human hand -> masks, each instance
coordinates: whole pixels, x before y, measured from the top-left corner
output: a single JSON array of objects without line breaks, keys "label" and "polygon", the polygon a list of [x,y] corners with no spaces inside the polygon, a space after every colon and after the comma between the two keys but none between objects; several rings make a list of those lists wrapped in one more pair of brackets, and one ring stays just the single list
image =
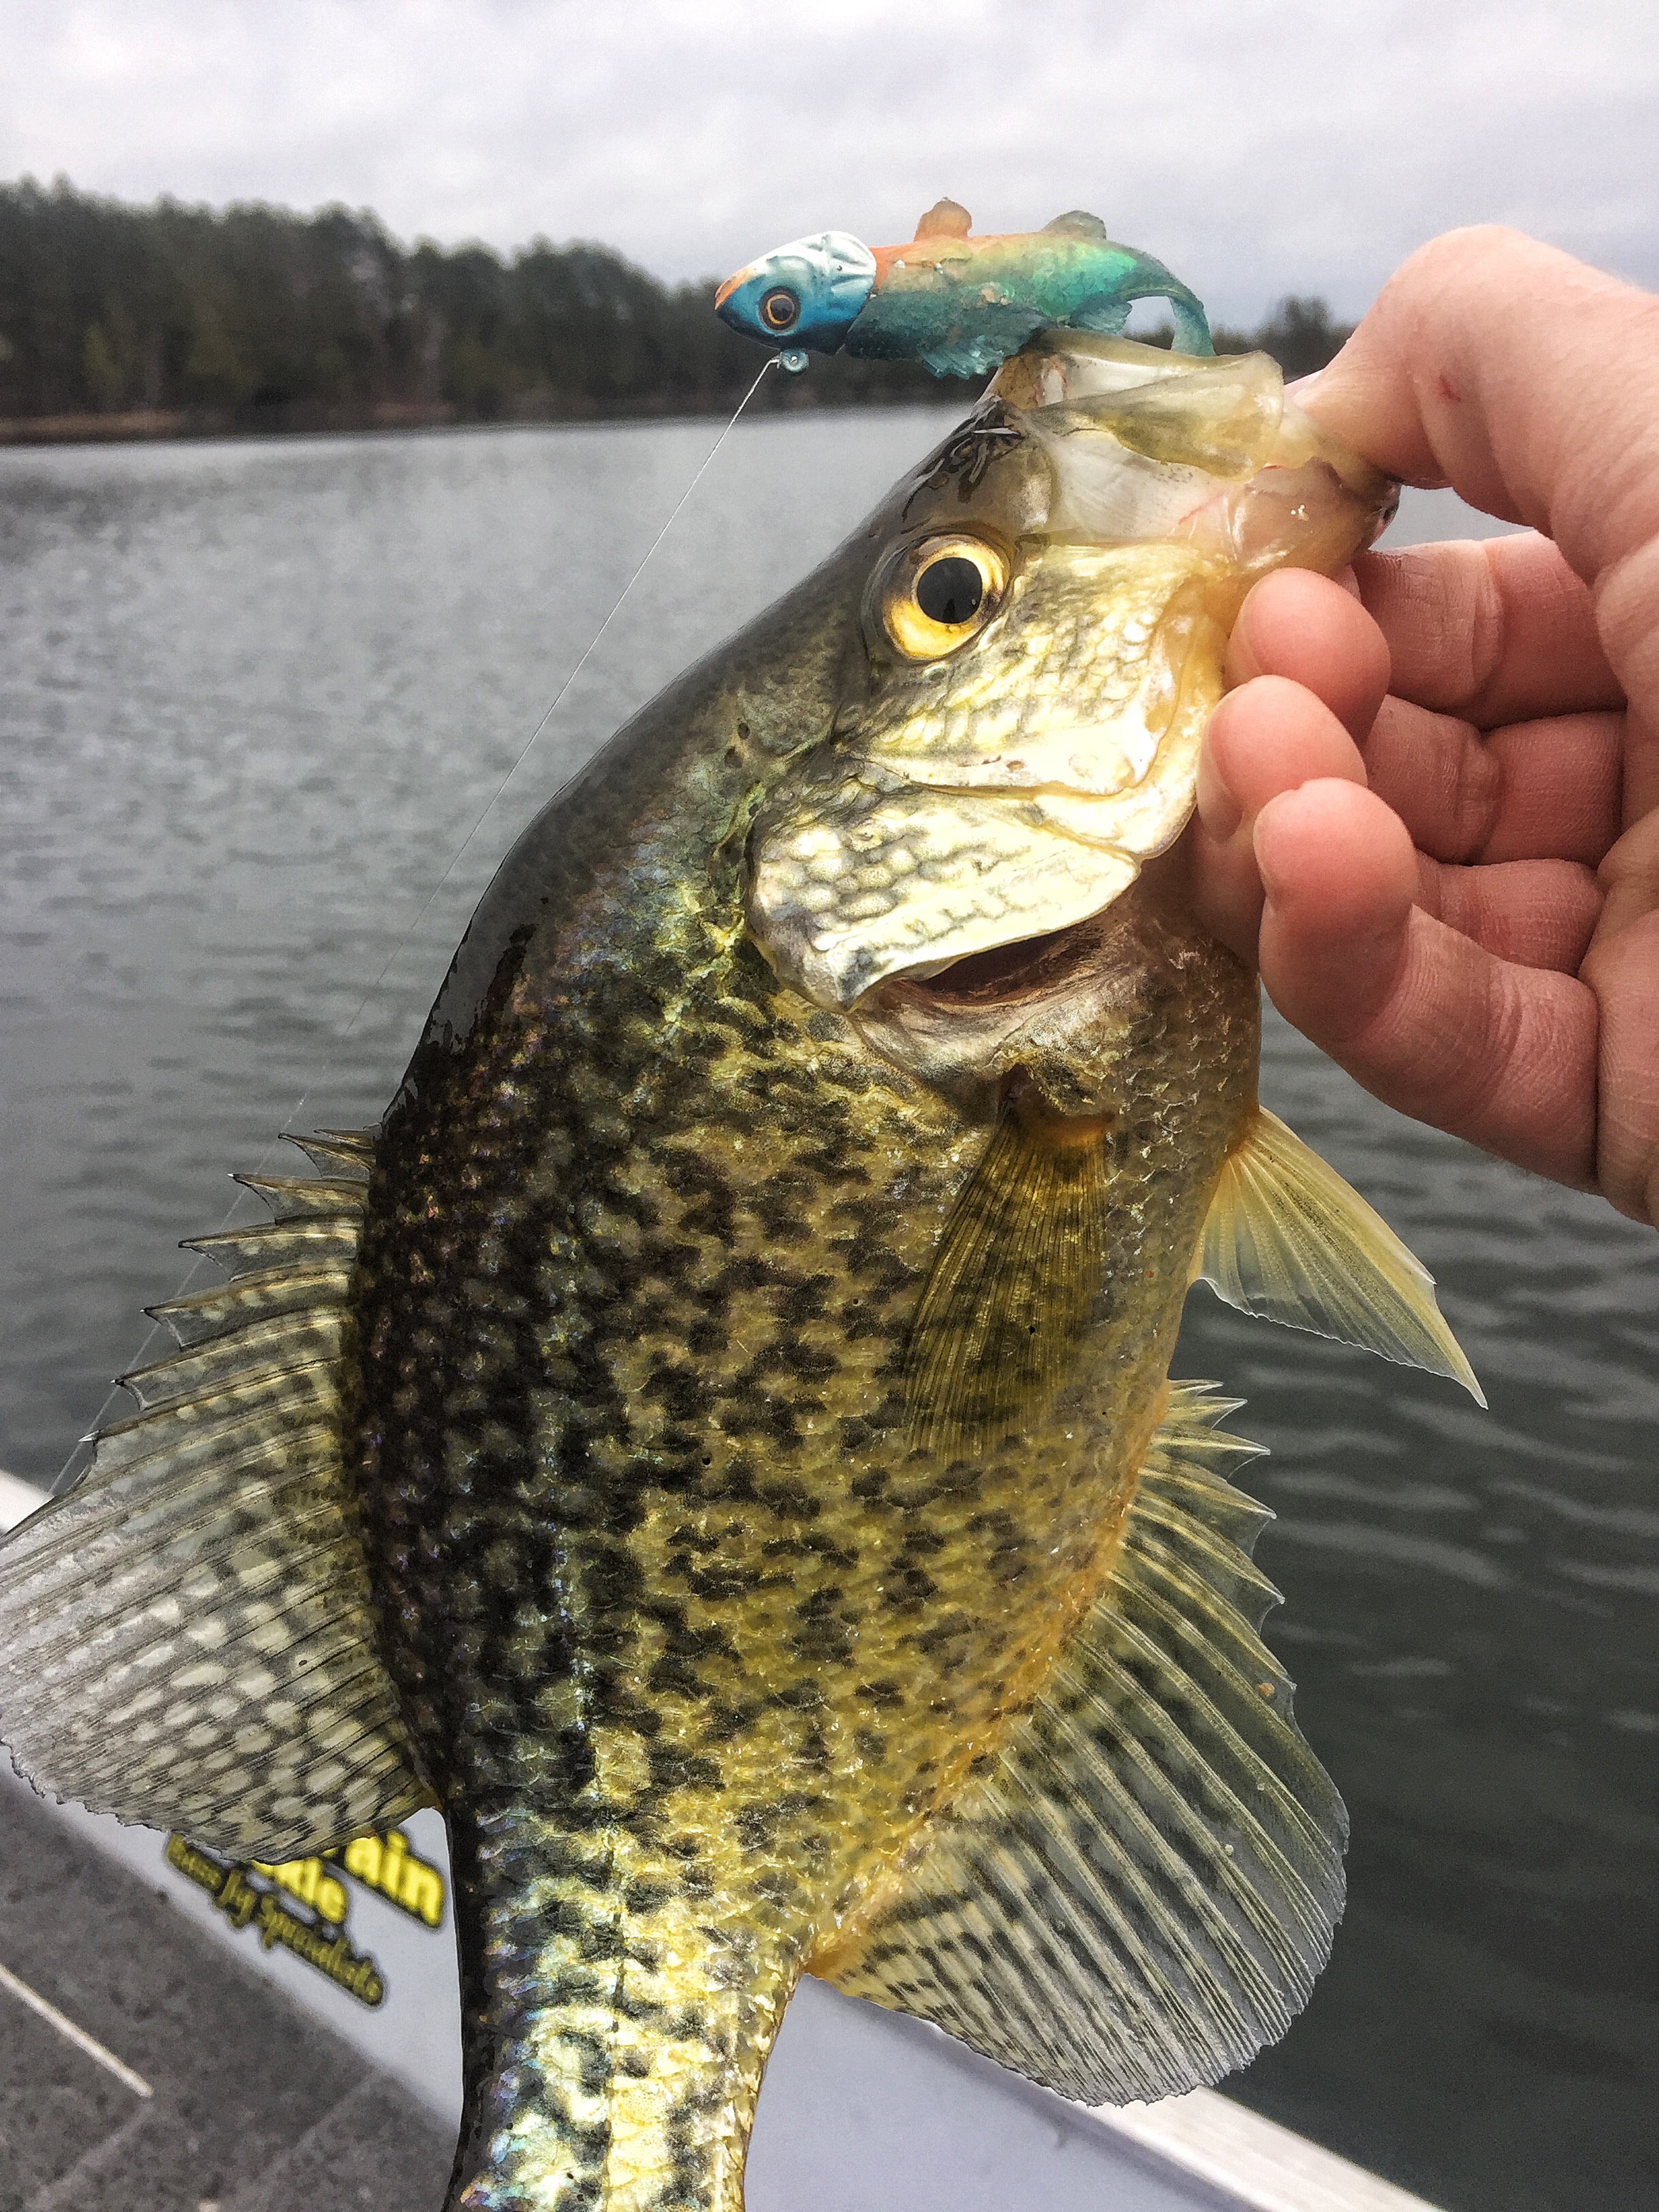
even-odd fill
[{"label": "human hand", "polygon": [[1214,933],[1254,961],[1279,1011],[1381,1099],[1539,1173],[1606,1195],[1622,1212],[1659,1224],[1659,302],[1516,233],[1485,228],[1447,234],[1405,263],[1332,366],[1297,392],[1307,410],[1382,467],[1414,484],[1451,484],[1471,505],[1542,533],[1364,556],[1346,580],[1282,571],[1255,587],[1234,629],[1224,697],[1207,732],[1188,850],[1196,904]]}]

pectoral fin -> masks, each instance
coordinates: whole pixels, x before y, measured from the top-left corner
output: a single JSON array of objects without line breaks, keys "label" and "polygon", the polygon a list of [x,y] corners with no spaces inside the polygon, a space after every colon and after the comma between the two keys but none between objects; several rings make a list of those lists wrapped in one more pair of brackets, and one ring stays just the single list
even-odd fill
[{"label": "pectoral fin", "polygon": [[984,1155],[947,1223],[913,1319],[905,1355],[905,1374],[915,1439],[949,1456],[981,1452],[994,1443],[1026,1410],[1044,1401],[1060,1386],[1101,1288],[1105,1249],[1107,1121],[1061,1116],[1030,1089],[1007,1097]]},{"label": "pectoral fin", "polygon": [[1338,1340],[1459,1381],[1483,1407],[1486,1403],[1474,1374],[1438,1309],[1430,1273],[1367,1203],[1278,1118],[1259,1107],[1224,1165],[1207,1216],[1194,1270],[1223,1299],[1242,1310]]}]

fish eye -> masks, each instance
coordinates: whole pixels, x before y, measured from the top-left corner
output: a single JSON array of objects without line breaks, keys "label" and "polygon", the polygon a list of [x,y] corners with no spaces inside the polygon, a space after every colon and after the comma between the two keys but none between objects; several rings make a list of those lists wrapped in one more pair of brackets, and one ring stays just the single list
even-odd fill
[{"label": "fish eye", "polygon": [[983,601],[986,582],[979,564],[960,555],[947,555],[933,561],[918,574],[914,588],[917,605],[931,620],[948,626],[969,621]]},{"label": "fish eye", "polygon": [[997,547],[979,538],[954,535],[927,540],[908,550],[891,573],[881,601],[884,624],[893,643],[911,659],[934,659],[950,652],[983,627],[1000,606],[1008,580],[1008,562]]},{"label": "fish eye", "polygon": [[797,295],[787,287],[777,287],[768,292],[759,302],[759,314],[769,330],[780,333],[787,332],[799,318],[800,307]]}]

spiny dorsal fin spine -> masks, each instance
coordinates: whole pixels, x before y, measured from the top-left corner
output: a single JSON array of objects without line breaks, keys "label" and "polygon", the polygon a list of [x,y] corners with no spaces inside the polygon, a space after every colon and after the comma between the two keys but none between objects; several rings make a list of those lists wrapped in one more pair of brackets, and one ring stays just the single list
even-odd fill
[{"label": "spiny dorsal fin spine", "polygon": [[1270,1588],[1252,1591],[1254,1603],[1246,1610],[1229,1602],[1223,1615],[1216,1615],[1202,1575],[1194,1571],[1190,1562],[1150,1535],[1126,1544],[1115,1569],[1117,1580],[1146,1588],[1178,1609],[1189,1610],[1197,1605],[1205,1635],[1231,1656],[1241,1671],[1247,1671],[1261,1648],[1260,1628],[1276,1596]]},{"label": "spiny dorsal fin spine", "polygon": [[326,1264],[252,1271],[204,1291],[144,1308],[145,1314],[167,1327],[180,1346],[191,1346],[212,1338],[229,1336],[274,1314],[330,1307],[343,1301],[349,1282],[349,1267]]},{"label": "spiny dorsal fin spine", "polygon": [[322,1176],[368,1183],[373,1150],[364,1151],[353,1135],[319,1131],[307,1138],[284,1132],[283,1140],[302,1152]]},{"label": "spiny dorsal fin spine", "polygon": [[100,1433],[99,1447],[114,1446],[111,1466],[140,1457],[155,1458],[220,1440],[256,1422],[264,1426],[286,1423],[302,1409],[334,1402],[334,1363],[320,1357],[297,1367],[282,1369],[208,1390],[198,1397],[139,1412],[110,1425]]},{"label": "spiny dorsal fin spine", "polygon": [[[1238,1653],[1222,1650],[1191,1626],[1183,1613],[1160,1593],[1142,1583],[1125,1590],[1124,1614],[1137,1633],[1188,1676],[1213,1709],[1225,1717],[1233,1731],[1292,1795],[1307,1781],[1311,1758],[1297,1735],[1286,1725],[1292,1718],[1293,1687],[1282,1668],[1265,1649],[1259,1650],[1248,1673],[1238,1664]],[[1303,1815],[1298,1823],[1303,1838],[1328,1849],[1331,1838]]]},{"label": "spiny dorsal fin spine", "polygon": [[1156,1549],[1160,1555],[1179,1564],[1182,1571],[1218,1594],[1255,1628],[1283,1598],[1271,1581],[1231,1537],[1216,1532],[1160,1487],[1160,1492],[1145,1496],[1132,1532],[1126,1532],[1126,1547],[1143,1550]]},{"label": "spiny dorsal fin spine", "polygon": [[301,1221],[271,1223],[215,1231],[181,1241],[180,1249],[198,1252],[233,1274],[247,1271],[355,1257],[361,1226],[359,1217],[341,1215]]},{"label": "spiny dorsal fin spine", "polygon": [[172,1401],[195,1396],[234,1379],[244,1383],[339,1354],[344,1323],[343,1310],[301,1310],[255,1322],[230,1335],[212,1339],[200,1347],[178,1352],[117,1378],[146,1411],[158,1408]]},{"label": "spiny dorsal fin spine", "polygon": [[362,1215],[367,1201],[367,1182],[322,1176],[295,1177],[236,1174],[231,1179],[261,1198],[278,1222],[337,1215]]},{"label": "spiny dorsal fin spine", "polygon": [[1231,1486],[1210,1479],[1194,1480],[1184,1470],[1165,1470],[1162,1487],[1186,1512],[1249,1559],[1261,1531],[1274,1517],[1270,1510]]},{"label": "spiny dorsal fin spine", "polygon": [[331,1146],[337,1152],[359,1162],[367,1174],[371,1168],[381,1133],[377,1126],[343,1128],[323,1127],[313,1133],[313,1141]]},{"label": "spiny dorsal fin spine", "polygon": [[[1218,1622],[1194,1618],[1184,1594],[1138,1571],[1140,1562],[1129,1561],[1115,1578],[1119,1587],[1118,1608],[1136,1633],[1161,1649],[1170,1667],[1186,1672],[1211,1703],[1231,1716],[1232,1727],[1253,1744],[1253,1755],[1279,1773],[1291,1800],[1277,1808],[1291,1830],[1320,1838],[1322,1851],[1340,1847],[1345,1832],[1337,1800],[1294,1720],[1294,1685],[1279,1661],[1241,1620],[1224,1631]],[[1331,1814],[1334,1825],[1322,1825],[1309,1808]]]}]

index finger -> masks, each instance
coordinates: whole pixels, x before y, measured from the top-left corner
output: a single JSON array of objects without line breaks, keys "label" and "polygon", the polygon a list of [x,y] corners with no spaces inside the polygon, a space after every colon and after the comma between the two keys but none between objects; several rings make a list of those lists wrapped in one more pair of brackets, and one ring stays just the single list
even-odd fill
[{"label": "index finger", "polygon": [[1494,227],[1452,232],[1422,248],[1397,271],[1334,362],[1297,394],[1307,410],[1384,469],[1415,484],[1450,485],[1474,507],[1546,533],[1595,594],[1598,631],[1609,663],[1628,697],[1659,701],[1659,629],[1650,614],[1659,587],[1659,301],[1517,233]]}]

